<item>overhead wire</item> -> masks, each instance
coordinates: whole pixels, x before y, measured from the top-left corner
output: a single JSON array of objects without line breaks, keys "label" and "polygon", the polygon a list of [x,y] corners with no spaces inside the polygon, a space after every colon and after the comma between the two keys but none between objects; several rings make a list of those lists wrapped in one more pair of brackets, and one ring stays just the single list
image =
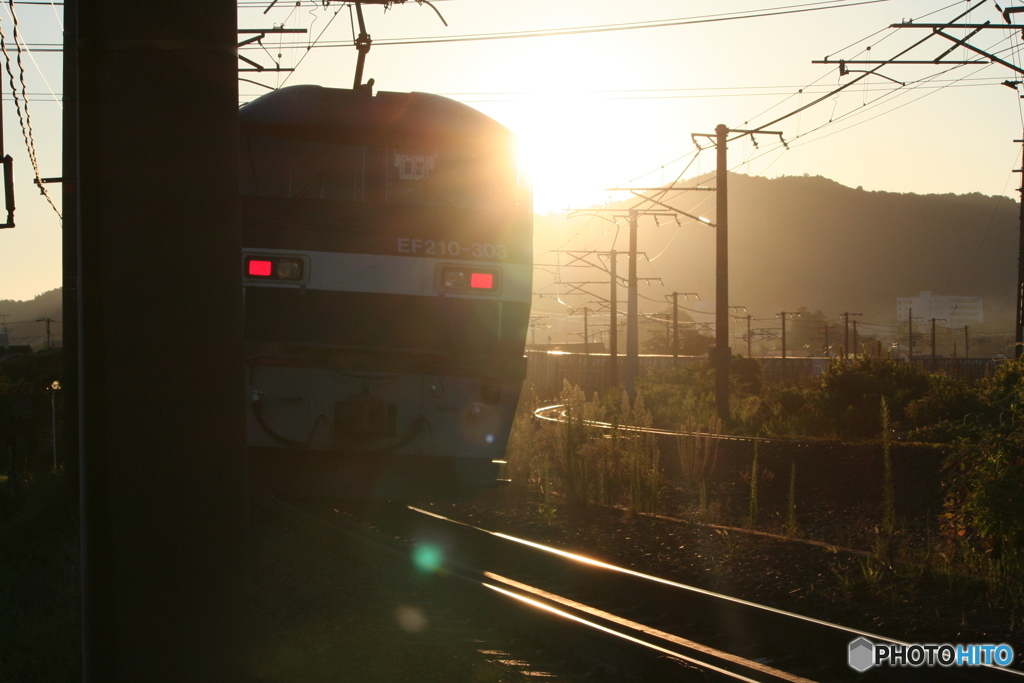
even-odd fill
[{"label": "overhead wire", "polygon": [[292,68],[293,69],[280,83],[278,87],[283,87],[310,53],[324,34],[330,27],[334,20],[342,10],[343,5],[339,5],[324,27],[314,40],[306,45],[306,50]]},{"label": "overhead wire", "polygon": [[[565,28],[458,35],[458,36],[379,39],[374,41],[374,46],[426,44],[551,37],[659,28],[761,18],[846,8],[888,2],[892,0],[856,0],[851,2],[843,0],[825,0],[821,1],[741,12],[730,12],[673,19]],[[319,48],[352,47],[354,42],[347,41],[336,41],[331,43],[320,43]]]},{"label": "overhead wire", "polygon": [[13,6],[13,0],[10,0],[10,13],[12,20],[22,97],[24,97],[24,107],[18,98],[14,74],[11,65],[11,58],[6,46],[6,37],[0,21],[0,50],[4,57],[6,70],[8,74],[17,112],[28,154],[35,176],[35,180],[40,192],[61,221],[63,216],[43,184],[36,152],[34,134],[32,127],[28,103],[24,66],[21,57],[22,50],[18,40],[19,33],[17,16]]},{"label": "overhead wire", "polygon": [[[833,115],[828,122],[803,133],[799,133],[796,137],[791,139],[790,142],[804,138],[819,130],[850,116],[851,117],[881,105],[886,98],[891,98],[895,92],[897,97],[907,92],[911,92],[916,89],[921,88],[921,84],[929,82],[944,74],[953,70],[952,68],[931,76],[923,78],[915,82],[914,86],[906,90],[900,89],[899,90],[891,89],[870,103],[861,108],[842,113],[838,119]],[[794,146],[797,146],[818,140],[828,136],[867,122],[884,114],[889,113],[903,107],[938,91],[950,86],[954,83],[958,83],[966,78],[968,78],[990,66],[990,64],[984,64],[977,70],[959,79],[955,79],[952,83],[943,85],[935,88],[933,91],[926,92],[918,97],[879,114],[868,119],[856,122],[850,125],[840,129],[818,137],[809,139]],[[762,130],[767,127],[801,112],[807,109],[815,103],[827,98],[827,95],[826,98],[821,98],[805,106],[805,105],[798,106],[797,109],[782,117],[778,118],[767,124],[764,124],[758,128]],[[784,148],[782,144],[778,144],[753,158],[749,157],[739,164],[749,163],[754,158],[758,158],[765,155],[778,152],[780,148]],[[927,38],[918,41],[910,48],[906,49],[899,53],[900,55],[905,54],[915,47],[923,43]],[[830,91],[830,95],[833,94],[838,95],[839,92],[849,86],[852,82],[843,87]],[[780,155],[771,163],[774,164],[783,155]],[[955,3],[947,6],[946,9],[960,3]],[[816,83],[822,79],[818,79],[813,83]],[[876,71],[879,69],[877,68],[870,71]],[[880,31],[872,35],[876,35],[882,31]],[[860,43],[864,41],[856,41]],[[887,61],[892,61],[894,58]],[[933,14],[933,12],[928,14]]]}]

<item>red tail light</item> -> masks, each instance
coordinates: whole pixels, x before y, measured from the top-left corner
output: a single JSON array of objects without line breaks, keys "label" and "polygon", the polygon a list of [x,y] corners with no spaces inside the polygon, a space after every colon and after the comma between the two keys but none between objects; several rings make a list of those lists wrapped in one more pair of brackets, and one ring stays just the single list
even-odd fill
[{"label": "red tail light", "polygon": [[286,281],[297,281],[302,280],[305,274],[305,263],[303,259],[298,257],[252,256],[245,259],[245,275],[251,279],[262,279]]},{"label": "red tail light", "polygon": [[477,289],[492,289],[494,285],[494,275],[491,273],[481,273],[473,272],[470,277],[470,287]]},{"label": "red tail light", "polygon": [[444,265],[438,269],[435,279],[435,286],[442,291],[497,295],[501,292],[501,268],[479,269],[473,266],[466,266]]},{"label": "red tail light", "polygon": [[248,262],[247,272],[249,276],[256,277],[268,277],[272,275],[273,269],[273,265],[271,261],[267,260],[261,260],[253,259]]}]

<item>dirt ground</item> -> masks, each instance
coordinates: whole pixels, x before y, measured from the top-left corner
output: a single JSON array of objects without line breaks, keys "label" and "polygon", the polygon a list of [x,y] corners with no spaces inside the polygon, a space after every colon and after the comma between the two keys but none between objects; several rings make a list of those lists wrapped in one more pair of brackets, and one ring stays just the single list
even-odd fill
[{"label": "dirt ground", "polygon": [[[799,538],[776,538],[767,534],[785,535],[786,510],[762,508],[757,535],[721,526],[745,524],[750,495],[739,486],[720,486],[710,494],[709,512],[700,515],[693,492],[669,483],[662,488],[660,516],[641,515],[606,506],[573,507],[554,501],[544,506],[509,489],[488,492],[471,505],[432,505],[435,511],[490,530],[501,531],[664,578],[874,633],[911,642],[1010,643],[1019,654],[1024,648],[1024,629],[1019,612],[989,595],[984,584],[942,570],[942,559],[924,554],[934,524],[932,518],[902,518],[889,555],[878,555],[880,508],[873,501],[851,506],[830,504],[827,499],[810,501],[798,509]],[[722,524],[694,523],[701,519]]]}]

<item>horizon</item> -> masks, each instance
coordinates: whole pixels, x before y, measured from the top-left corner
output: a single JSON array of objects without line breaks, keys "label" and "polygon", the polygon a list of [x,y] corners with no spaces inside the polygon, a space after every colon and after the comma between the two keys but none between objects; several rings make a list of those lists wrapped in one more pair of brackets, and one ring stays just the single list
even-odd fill
[{"label": "horizon", "polygon": [[[933,196],[966,196],[978,194],[984,197],[1008,199],[1017,205],[1018,200],[1008,195],[991,195],[976,191],[960,193],[952,192],[931,192],[927,193],[909,192],[901,192],[883,189],[872,190],[860,187],[851,186],[825,176],[808,174],[790,175],[785,174],[770,176],[751,175],[739,172],[729,171],[730,176],[753,178],[759,178],[770,181],[793,177],[818,178],[834,183],[847,189],[854,190],[860,189],[865,192],[872,193],[882,193],[906,195]],[[25,303],[30,302],[48,293],[64,289],[63,285],[58,283],[34,294],[30,294],[23,298],[17,298],[6,296],[4,292],[0,292],[0,302]],[[561,218],[568,215],[570,211],[550,211],[546,213],[541,213],[533,211],[534,218]],[[680,180],[679,184],[687,184],[709,176],[713,177],[715,172],[711,171],[700,175]],[[576,210],[583,210],[606,207],[611,204],[622,203],[622,198],[604,203],[582,208]]]}]

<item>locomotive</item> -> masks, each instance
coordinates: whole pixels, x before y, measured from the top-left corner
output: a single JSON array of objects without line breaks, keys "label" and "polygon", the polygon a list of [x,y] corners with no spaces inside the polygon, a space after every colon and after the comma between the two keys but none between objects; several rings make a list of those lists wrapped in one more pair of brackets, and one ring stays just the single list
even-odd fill
[{"label": "locomotive", "polygon": [[436,95],[299,85],[272,91],[240,108],[240,168],[246,366],[249,403],[247,430],[251,483],[255,489],[273,493],[379,500],[458,500],[500,483],[500,470],[525,372],[524,353],[532,289],[532,209],[530,191],[517,163],[514,137],[508,129],[467,105]]}]

